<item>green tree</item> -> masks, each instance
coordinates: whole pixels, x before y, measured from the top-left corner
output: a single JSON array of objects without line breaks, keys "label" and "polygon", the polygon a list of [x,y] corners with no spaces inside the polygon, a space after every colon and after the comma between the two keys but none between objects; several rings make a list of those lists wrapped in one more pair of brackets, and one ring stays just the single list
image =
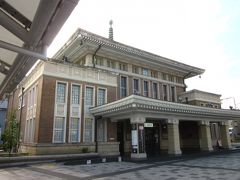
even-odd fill
[{"label": "green tree", "polygon": [[9,155],[14,151],[16,151],[18,142],[19,130],[19,124],[16,119],[16,110],[12,111],[8,114],[7,125],[2,136],[3,144],[3,149],[9,153]]}]

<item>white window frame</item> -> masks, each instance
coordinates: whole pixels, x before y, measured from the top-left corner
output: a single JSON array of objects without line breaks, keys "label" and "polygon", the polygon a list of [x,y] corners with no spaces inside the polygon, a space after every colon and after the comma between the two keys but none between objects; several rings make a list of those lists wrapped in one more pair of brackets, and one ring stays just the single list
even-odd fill
[{"label": "white window frame", "polygon": [[[171,95],[171,101],[173,102],[177,102],[177,95],[176,90],[176,86],[172,86],[171,85],[169,90]],[[175,101],[173,101],[172,96],[173,93]],[[172,92],[172,87],[174,88],[174,92]]]},{"label": "white window frame", "polygon": [[122,97],[121,92],[121,87],[122,87],[121,83],[121,79],[122,77],[126,77],[126,87],[127,85],[126,90],[126,98],[128,96],[129,96],[129,81],[128,83],[129,79],[128,81],[128,76],[120,75],[120,80],[119,85],[120,83],[120,90],[119,88],[120,92],[119,95],[121,100],[121,98],[125,98],[125,97]]},{"label": "white window frame", "polygon": [[[169,85],[167,84],[162,84],[163,97],[163,101],[169,101],[170,97],[169,96],[170,94],[169,93],[170,89],[169,91]],[[166,86],[167,96],[167,100],[164,100],[164,94],[165,96],[164,91],[164,86]]]},{"label": "white window frame", "polygon": [[[81,126],[82,118],[81,120],[82,108],[82,84],[75,83],[71,83],[71,87],[70,100],[70,109],[69,122],[68,137],[68,142],[72,143],[76,143],[81,141]],[[78,133],[78,138],[77,142],[73,141],[72,142],[70,138],[70,134],[71,128],[70,130],[71,124],[70,125],[72,117],[73,118],[77,118],[79,119],[78,130],[79,130]],[[79,104],[73,104],[72,101],[72,89],[74,85],[79,86],[80,88],[79,100]],[[72,116],[72,107],[78,107],[79,109],[78,117]]]},{"label": "white window frame", "polygon": [[[60,81],[58,80],[56,81],[55,90],[55,102],[54,113],[53,126],[53,130],[52,143],[65,143],[66,141],[66,126],[67,112],[67,108],[68,92],[68,82],[64,81]],[[64,104],[64,116],[58,116],[56,112],[57,108],[56,109],[57,105],[57,85],[58,83],[62,83],[66,84],[66,88],[65,103],[58,103],[60,104]],[[55,130],[54,132],[55,124],[55,117],[63,117],[64,119],[64,125],[63,136],[63,140],[62,142],[56,141],[54,141],[54,137],[55,133],[54,134]]]},{"label": "white window frame", "polygon": [[107,102],[107,88],[103,87],[97,87],[97,106],[99,106],[98,103],[99,105],[98,98],[99,89],[104,89],[105,91],[105,105]]},{"label": "white window frame", "polygon": [[[148,68],[142,67],[142,75],[148,77],[149,75],[149,69]],[[146,71],[147,73],[147,75],[144,74],[144,70],[148,70]]]},{"label": "white window frame", "polygon": [[[142,91],[142,95],[145,97],[151,97],[150,90],[150,81],[146,80],[143,80],[142,82],[142,86],[143,90]],[[144,93],[144,82],[148,82],[148,96],[145,96]]]},{"label": "white window frame", "polygon": [[94,142],[94,131],[95,125],[94,120],[95,122],[94,116],[86,116],[85,111],[86,105],[85,107],[86,92],[87,87],[93,88],[93,103],[92,107],[95,107],[96,106],[95,99],[95,86],[89,85],[85,85],[84,98],[84,109],[83,124],[83,142],[87,142],[85,140],[85,119],[88,118],[92,119],[92,141],[90,142]]},{"label": "white window frame", "polygon": [[142,94],[141,93],[141,79],[137,78],[133,78],[132,81],[132,93],[135,94],[134,89],[134,80],[138,80],[138,84],[139,90],[138,95]]},{"label": "white window frame", "polygon": [[153,85],[154,83],[157,84],[157,95],[156,100],[157,98],[158,100],[160,96],[159,89],[159,83],[154,81],[152,83],[152,98],[156,99],[155,98],[153,96],[154,92],[153,94],[153,88],[154,90]]}]

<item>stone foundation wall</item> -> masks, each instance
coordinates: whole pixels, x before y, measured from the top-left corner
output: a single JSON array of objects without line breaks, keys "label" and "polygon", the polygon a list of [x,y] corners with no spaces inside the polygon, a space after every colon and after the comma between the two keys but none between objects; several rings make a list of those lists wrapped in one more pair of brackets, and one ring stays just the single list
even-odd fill
[{"label": "stone foundation wall", "polygon": [[20,148],[20,152],[24,153],[28,153],[32,155],[39,155],[58,154],[75,154],[87,152],[95,152],[95,143],[91,143],[85,144],[87,143],[84,143],[80,144],[45,144],[27,145],[21,145]]},{"label": "stone foundation wall", "polygon": [[119,149],[119,142],[98,142],[98,153],[101,155],[106,155],[110,156],[114,155],[118,155],[120,154]]}]

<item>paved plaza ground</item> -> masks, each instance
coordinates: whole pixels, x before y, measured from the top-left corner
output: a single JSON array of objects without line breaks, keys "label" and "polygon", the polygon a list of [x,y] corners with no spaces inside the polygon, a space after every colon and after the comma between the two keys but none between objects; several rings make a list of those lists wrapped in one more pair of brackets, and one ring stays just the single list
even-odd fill
[{"label": "paved plaza ground", "polygon": [[240,152],[235,152],[233,153],[221,154],[208,156],[197,158],[187,158],[165,161],[137,162],[138,163],[130,162],[114,162],[86,165],[65,165],[62,163],[49,163],[10,168],[6,168],[0,169],[0,180],[10,180],[49,179],[53,180],[58,179],[66,179],[73,180],[84,179],[82,180],[90,179],[107,180],[128,179],[137,180],[143,179],[147,180],[151,179],[156,180],[169,180],[182,179],[186,180],[193,179],[203,179],[240,180]]}]

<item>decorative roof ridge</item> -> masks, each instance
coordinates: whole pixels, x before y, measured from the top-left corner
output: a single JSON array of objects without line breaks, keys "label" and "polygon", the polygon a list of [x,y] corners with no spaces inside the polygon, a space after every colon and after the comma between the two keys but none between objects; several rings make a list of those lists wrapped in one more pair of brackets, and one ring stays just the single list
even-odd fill
[{"label": "decorative roof ridge", "polygon": [[136,54],[140,56],[146,56],[152,59],[156,60],[161,61],[168,64],[173,64],[177,66],[182,66],[196,70],[200,74],[204,72],[205,70],[200,68],[189,65],[178,61],[174,60],[158,55],[148,52],[144,50],[127,45],[116,41],[115,40],[111,40],[107,38],[96,34],[80,28],[78,28],[77,31],[79,35],[83,37],[81,38],[85,38],[89,40],[100,44],[107,45],[114,48],[119,49],[126,52]]}]

